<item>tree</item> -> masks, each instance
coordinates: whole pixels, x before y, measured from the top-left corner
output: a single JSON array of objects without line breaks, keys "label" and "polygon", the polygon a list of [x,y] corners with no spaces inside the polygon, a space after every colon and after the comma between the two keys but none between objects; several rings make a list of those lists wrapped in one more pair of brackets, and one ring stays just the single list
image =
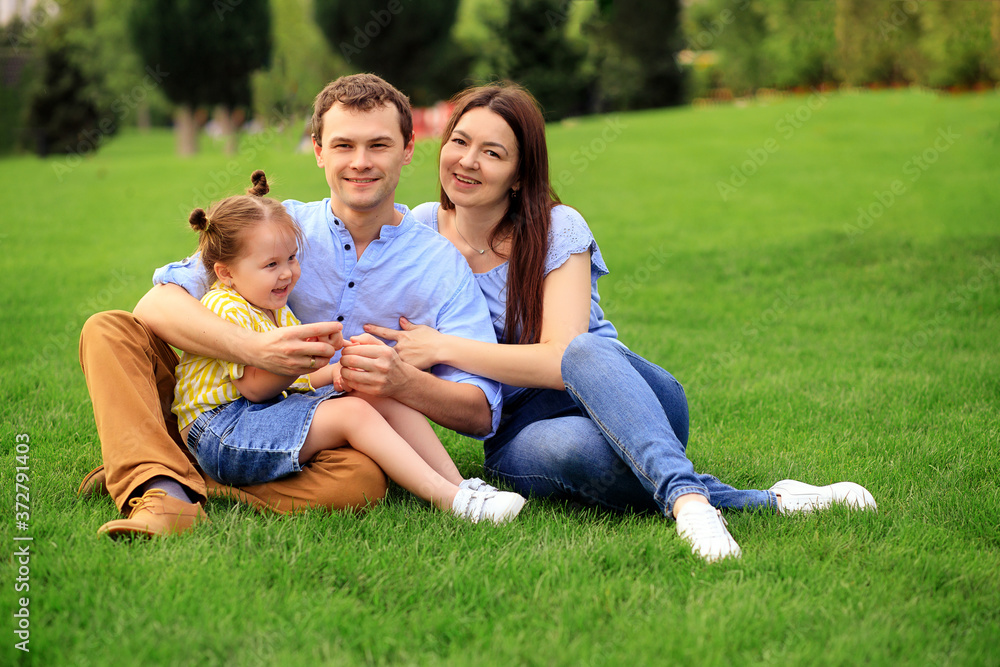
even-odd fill
[{"label": "tree", "polygon": [[511,0],[505,17],[491,26],[495,34],[504,46],[492,64],[495,72],[521,84],[533,94],[543,108],[547,121],[584,113],[587,109],[589,82],[582,69],[585,56],[585,50],[568,37],[567,30],[570,17],[568,10],[571,4],[561,0]]},{"label": "tree", "polygon": [[766,13],[761,3],[748,0],[718,0],[711,4],[710,20],[706,18],[714,28],[710,28],[709,35],[715,37],[706,46],[717,51],[721,73],[721,83],[735,93],[740,94],[762,87],[774,85],[774,75],[760,47],[768,35]]},{"label": "tree", "polygon": [[837,43],[837,58],[841,80],[850,85],[877,84],[906,81],[909,77],[907,70],[913,70],[913,57],[905,59],[901,57],[910,45],[914,46],[919,35],[920,21],[913,16],[920,12],[921,4],[915,1],[871,3],[867,0],[836,0],[835,31]]},{"label": "tree", "polygon": [[[270,11],[268,0],[142,0],[133,4],[129,17],[129,30],[135,47],[147,67],[159,73],[163,92],[177,107],[175,118],[179,154],[192,154],[197,151],[197,137],[193,111],[200,106],[219,106],[226,110],[225,119],[238,107],[248,107],[251,103],[250,77],[253,72],[268,66],[271,54]],[[235,127],[224,128],[229,138],[228,150],[235,151]]]},{"label": "tree", "polygon": [[379,75],[406,93],[416,105],[426,105],[448,96],[460,87],[468,63],[451,38],[451,30],[455,22],[459,0],[422,0],[418,3],[398,0],[315,0],[315,14],[317,23],[335,53],[340,54],[348,65],[356,71],[368,71]]},{"label": "tree", "polygon": [[89,0],[95,3],[96,23],[87,33],[95,45],[93,67],[103,75],[107,99],[102,101],[104,105],[110,108],[120,126],[134,125],[147,130],[154,115],[163,123],[169,118],[172,108],[162,91],[159,81],[144,66],[137,52],[132,48],[128,27],[128,17],[133,3],[139,0]]},{"label": "tree", "polygon": [[310,116],[316,93],[345,68],[341,59],[333,54],[314,19],[312,0],[271,0],[273,17],[272,22],[273,45],[272,63],[269,69],[255,73],[252,77],[254,112],[259,118],[297,118]]},{"label": "tree", "polygon": [[834,28],[835,5],[828,2],[801,2],[797,0],[769,0],[767,24],[769,31],[761,47],[765,60],[770,63],[770,81],[766,85],[788,88],[803,86],[814,87],[835,80],[836,40]]},{"label": "tree", "polygon": [[680,0],[659,0],[655,3],[644,0],[601,0],[597,3],[598,11],[590,25],[590,31],[608,44],[608,52],[618,59],[618,67],[624,71],[632,71],[637,77],[624,106],[635,109],[661,107],[681,104],[684,100],[684,87],[683,74],[677,63],[676,57],[683,45],[683,37],[680,28]]},{"label": "tree", "polygon": [[30,47],[37,50],[37,78],[29,93],[27,128],[37,153],[42,156],[52,153],[81,155],[94,151],[118,130],[118,120],[110,110],[104,75],[97,65],[97,46],[92,34],[96,23],[94,1],[88,0],[68,5],[41,21],[37,41],[32,41]]},{"label": "tree", "polygon": [[977,3],[930,3],[920,12],[921,25],[923,32],[920,42],[921,51],[929,64],[921,82],[934,87],[965,87],[1000,78],[1000,63],[996,62],[1000,51],[1000,3]]}]

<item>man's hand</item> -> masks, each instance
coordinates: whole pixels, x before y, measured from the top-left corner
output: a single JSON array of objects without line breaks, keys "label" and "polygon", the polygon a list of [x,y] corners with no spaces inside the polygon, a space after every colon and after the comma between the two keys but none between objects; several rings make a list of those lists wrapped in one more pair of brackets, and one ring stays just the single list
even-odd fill
[{"label": "man's hand", "polygon": [[407,380],[407,366],[395,352],[393,348],[371,335],[364,334],[351,337],[350,341],[345,343],[340,357],[341,371],[341,378],[343,389],[356,391],[373,396],[392,397],[405,387]]},{"label": "man's hand", "polygon": [[492,415],[490,403],[483,389],[473,384],[449,381],[421,371],[402,360],[393,348],[371,335],[362,334],[345,343],[340,357],[342,382],[345,389],[373,396],[390,397],[420,412],[436,423],[452,430],[484,437],[492,431]]},{"label": "man's hand", "polygon": [[252,365],[278,375],[291,376],[295,377],[315,371],[328,363],[338,349],[343,346],[342,324],[338,322],[322,322],[288,327],[283,327],[264,333],[255,335],[251,340],[252,347],[248,355],[253,361]]},{"label": "man's hand", "polygon": [[[310,340],[324,342],[332,346],[337,350],[340,350],[344,345],[344,340],[340,329],[333,333],[321,336],[311,338]],[[329,324],[341,324],[332,322]]]},{"label": "man's hand", "polygon": [[425,370],[441,362],[437,355],[441,348],[441,335],[437,330],[425,325],[416,325],[411,323],[404,317],[399,318],[401,330],[394,330],[370,324],[364,326],[365,331],[381,338],[396,342],[394,349],[401,360],[421,370]]}]

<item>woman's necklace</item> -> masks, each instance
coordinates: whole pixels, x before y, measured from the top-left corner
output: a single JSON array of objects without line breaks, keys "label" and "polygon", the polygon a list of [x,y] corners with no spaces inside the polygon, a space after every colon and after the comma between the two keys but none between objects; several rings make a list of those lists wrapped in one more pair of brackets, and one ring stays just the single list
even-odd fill
[{"label": "woman's necklace", "polygon": [[481,250],[472,245],[464,236],[459,228],[456,215],[455,222],[455,227],[460,237],[469,247],[481,255],[482,255],[486,252],[486,248]]}]

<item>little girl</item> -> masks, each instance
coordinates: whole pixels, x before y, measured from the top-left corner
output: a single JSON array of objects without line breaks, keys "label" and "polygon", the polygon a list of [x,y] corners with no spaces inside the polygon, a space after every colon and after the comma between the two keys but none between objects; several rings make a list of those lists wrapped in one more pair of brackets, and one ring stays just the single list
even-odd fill
[{"label": "little girl", "polygon": [[[334,389],[339,364],[332,364],[299,378],[275,375],[265,370],[182,352],[178,366],[174,410],[183,439],[203,470],[218,482],[238,486],[263,483],[296,472],[319,451],[349,445],[373,459],[395,482],[438,508],[475,522],[485,518],[497,524],[517,516],[526,499],[515,493],[501,492],[477,479],[464,480],[424,416],[393,399],[347,395]],[[190,225],[199,232],[199,251],[207,271],[217,279],[201,302],[217,315],[249,330],[260,332],[300,324],[286,304],[300,274],[297,253],[304,240],[301,230],[280,202],[264,196],[269,190],[264,172],[256,170],[247,195],[233,196],[213,205],[209,212],[196,208],[189,218]],[[346,344],[338,332],[328,342],[338,350]]]}]

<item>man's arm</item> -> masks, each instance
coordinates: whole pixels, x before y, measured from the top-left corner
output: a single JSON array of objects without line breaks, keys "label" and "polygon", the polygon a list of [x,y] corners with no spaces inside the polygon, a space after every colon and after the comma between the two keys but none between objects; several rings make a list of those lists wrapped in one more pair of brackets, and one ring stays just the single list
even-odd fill
[{"label": "man's arm", "polygon": [[327,364],[337,349],[328,342],[330,336],[342,331],[342,325],[334,321],[280,328],[266,333],[256,333],[220,318],[177,284],[168,283],[156,285],[140,299],[132,313],[141,320],[159,337],[170,345],[190,353],[263,369],[277,375],[298,377]]},{"label": "man's arm", "polygon": [[401,361],[393,349],[372,336],[366,335],[351,337],[357,344],[349,344],[343,348],[340,361],[342,378],[346,387],[368,395],[391,397],[422,413],[436,423],[448,429],[482,437],[492,432],[492,409],[483,390],[473,384],[449,381],[419,370]]}]

